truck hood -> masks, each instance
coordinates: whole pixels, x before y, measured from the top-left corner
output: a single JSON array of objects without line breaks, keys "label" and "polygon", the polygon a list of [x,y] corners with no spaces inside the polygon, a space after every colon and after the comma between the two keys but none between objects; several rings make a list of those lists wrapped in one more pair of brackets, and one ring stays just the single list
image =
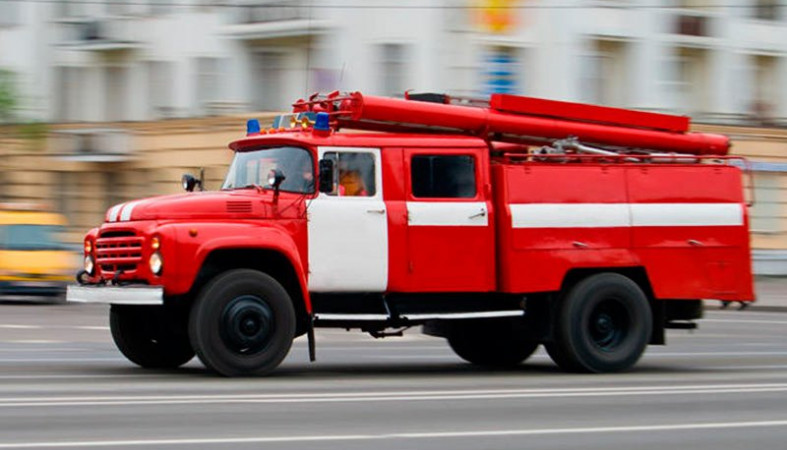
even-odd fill
[{"label": "truck hood", "polygon": [[280,211],[294,217],[301,208],[286,207],[294,203],[303,204],[304,196],[281,192],[277,208],[273,203],[273,192],[269,190],[242,189],[242,190],[211,192],[199,192],[161,196],[127,202],[113,206],[106,212],[105,222],[120,222],[150,220],[177,220],[235,218],[282,218]]}]

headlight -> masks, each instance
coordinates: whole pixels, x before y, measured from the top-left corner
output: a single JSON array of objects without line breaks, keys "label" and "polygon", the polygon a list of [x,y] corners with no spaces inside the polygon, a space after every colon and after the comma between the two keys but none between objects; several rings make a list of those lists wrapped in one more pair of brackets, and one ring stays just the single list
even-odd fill
[{"label": "headlight", "polygon": [[94,262],[92,256],[88,255],[89,256],[85,256],[84,263],[84,269],[90,276],[94,275]]},{"label": "headlight", "polygon": [[154,252],[150,257],[149,262],[150,271],[156,275],[160,275],[162,271],[163,267],[163,261],[160,254],[158,252]]}]

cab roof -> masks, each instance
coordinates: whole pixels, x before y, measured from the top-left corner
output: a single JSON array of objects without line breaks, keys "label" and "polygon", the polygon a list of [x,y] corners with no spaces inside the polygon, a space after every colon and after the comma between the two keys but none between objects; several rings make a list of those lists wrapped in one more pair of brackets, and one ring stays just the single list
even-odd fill
[{"label": "cab roof", "polygon": [[438,134],[342,132],[333,132],[328,135],[322,135],[309,129],[297,130],[278,131],[273,133],[248,136],[230,143],[229,148],[236,151],[241,151],[245,148],[272,145],[302,145],[311,147],[324,146],[349,147],[372,147],[376,148],[395,147],[426,147],[435,149],[478,148],[487,148],[486,142],[481,138],[470,136]]}]

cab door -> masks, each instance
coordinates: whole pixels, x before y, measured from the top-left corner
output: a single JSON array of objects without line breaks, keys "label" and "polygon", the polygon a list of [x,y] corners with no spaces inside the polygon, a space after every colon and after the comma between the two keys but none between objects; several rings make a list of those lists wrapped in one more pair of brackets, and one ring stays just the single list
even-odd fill
[{"label": "cab door", "polygon": [[407,236],[408,278],[407,289],[412,292],[483,292],[495,290],[495,272],[493,211],[488,180],[488,162],[479,151],[471,149],[454,151],[419,149],[406,149],[404,154],[407,183]]},{"label": "cab door", "polygon": [[330,193],[320,193],[308,206],[308,227],[309,273],[308,282],[309,290],[315,292],[385,292],[388,281],[388,245],[387,212],[383,197],[380,148],[319,147],[317,152],[320,159],[326,158],[334,161],[335,172],[334,191]]}]

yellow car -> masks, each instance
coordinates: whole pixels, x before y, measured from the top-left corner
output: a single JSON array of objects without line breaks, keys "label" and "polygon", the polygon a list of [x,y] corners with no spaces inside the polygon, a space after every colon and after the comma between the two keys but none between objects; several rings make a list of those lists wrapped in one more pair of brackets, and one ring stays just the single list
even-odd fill
[{"label": "yellow car", "polygon": [[0,300],[41,300],[59,302],[64,300],[66,285],[72,278],[74,254],[59,240],[67,221],[62,215],[48,212],[18,209],[6,206],[0,209]]}]

